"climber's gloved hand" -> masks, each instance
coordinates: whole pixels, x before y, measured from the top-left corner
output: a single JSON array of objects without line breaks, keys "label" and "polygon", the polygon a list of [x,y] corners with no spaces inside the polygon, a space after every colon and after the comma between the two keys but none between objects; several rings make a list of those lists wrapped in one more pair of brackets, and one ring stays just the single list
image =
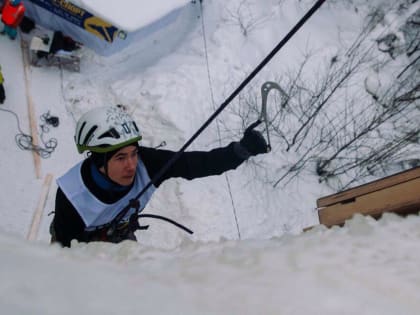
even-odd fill
[{"label": "climber's gloved hand", "polygon": [[267,143],[262,134],[258,131],[253,129],[252,125],[245,130],[243,138],[235,145],[235,151],[238,156],[244,159],[248,159],[249,157],[268,152],[268,147]]}]

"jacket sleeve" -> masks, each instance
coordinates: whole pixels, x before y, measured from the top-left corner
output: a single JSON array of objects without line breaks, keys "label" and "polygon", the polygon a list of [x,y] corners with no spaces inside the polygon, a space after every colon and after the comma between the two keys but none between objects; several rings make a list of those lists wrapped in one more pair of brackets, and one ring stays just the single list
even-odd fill
[{"label": "jacket sleeve", "polygon": [[82,219],[78,213],[70,202],[64,194],[60,188],[57,189],[55,204],[55,213],[53,221],[52,226],[54,230],[55,237],[55,241],[59,242],[63,246],[70,248],[71,240],[75,239],[79,241],[83,241],[85,225]]},{"label": "jacket sleeve", "polygon": [[[183,152],[167,171],[153,184],[157,187],[164,181],[169,178],[180,177],[190,180],[192,179],[214,175],[219,175],[229,170],[235,169],[246,160],[236,154],[234,149],[235,141],[228,145],[228,146],[214,149],[210,151],[195,151]],[[155,148],[140,147],[139,154],[148,172],[151,179],[157,174],[176,153],[173,151],[153,149]]]}]

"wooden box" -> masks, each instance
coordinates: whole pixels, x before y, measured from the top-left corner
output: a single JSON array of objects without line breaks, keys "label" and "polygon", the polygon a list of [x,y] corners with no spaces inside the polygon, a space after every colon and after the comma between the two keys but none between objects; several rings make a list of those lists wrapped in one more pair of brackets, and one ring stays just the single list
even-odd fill
[{"label": "wooden box", "polygon": [[392,212],[404,215],[415,213],[418,214],[420,210],[420,166],[412,169],[399,173],[335,194],[323,197],[317,200],[317,205],[320,223],[328,227],[335,225],[341,225],[355,214],[358,213],[365,215],[369,215],[376,218],[380,217],[385,212]]}]

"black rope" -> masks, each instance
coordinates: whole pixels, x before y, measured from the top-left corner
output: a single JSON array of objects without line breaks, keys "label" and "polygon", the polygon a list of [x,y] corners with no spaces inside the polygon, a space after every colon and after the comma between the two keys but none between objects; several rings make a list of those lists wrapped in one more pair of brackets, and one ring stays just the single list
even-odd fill
[{"label": "black rope", "polygon": [[[181,148],[178,152],[175,153],[172,157],[137,195],[134,199],[139,199],[153,184],[157,182],[181,155],[191,144],[208,126],[229,104],[249,83],[278,52],[297,32],[307,21],[321,6],[326,0],[318,0],[311,8],[296,24],[276,46],[234,91],[193,135]],[[131,209],[130,204],[126,205],[120,212],[110,223],[111,226],[115,226],[126,214]]]},{"label": "black rope", "polygon": [[52,116],[50,115],[50,111],[48,111],[48,112],[40,116],[41,120],[45,122],[46,124],[51,125],[54,127],[58,127],[59,125],[59,118],[56,116]]},{"label": "black rope", "polygon": [[17,127],[19,132],[15,136],[15,141],[18,147],[22,150],[28,150],[36,152],[40,157],[44,158],[49,158],[57,146],[58,142],[56,138],[51,138],[46,141],[43,139],[44,134],[49,132],[49,128],[48,125],[53,125],[51,126],[57,127],[59,123],[58,117],[50,116],[49,111],[45,114],[41,115],[41,119],[45,123],[40,125],[41,131],[40,137],[43,144],[43,147],[39,145],[35,145],[33,142],[33,137],[30,135],[23,132],[20,125],[20,121],[18,115],[13,111],[8,109],[0,108],[1,111],[7,112],[11,114],[15,117],[17,123]]},{"label": "black rope", "polygon": [[140,214],[136,217],[140,218],[143,217],[150,218],[159,219],[170,223],[185,231],[190,234],[193,234],[193,231],[181,224],[173,220],[163,216],[151,214]]}]

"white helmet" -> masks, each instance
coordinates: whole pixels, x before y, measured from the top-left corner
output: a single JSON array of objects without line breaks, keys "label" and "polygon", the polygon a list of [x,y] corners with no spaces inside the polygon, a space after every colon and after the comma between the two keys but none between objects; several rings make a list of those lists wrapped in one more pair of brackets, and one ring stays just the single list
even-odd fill
[{"label": "white helmet", "polygon": [[87,150],[99,153],[106,153],[139,141],[142,137],[139,129],[131,116],[124,110],[116,106],[111,106],[109,107],[100,107],[89,111],[83,115],[78,121],[76,127],[75,136],[74,136],[78,152],[81,153]]}]

